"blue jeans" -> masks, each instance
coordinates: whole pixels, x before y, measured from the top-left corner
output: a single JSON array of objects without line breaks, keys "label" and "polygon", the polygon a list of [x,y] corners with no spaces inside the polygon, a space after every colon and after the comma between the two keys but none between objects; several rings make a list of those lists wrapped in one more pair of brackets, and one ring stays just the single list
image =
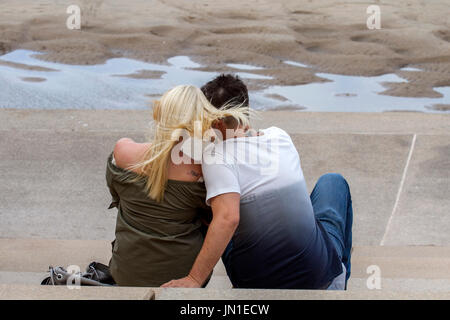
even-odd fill
[{"label": "blue jeans", "polygon": [[353,218],[352,201],[350,191],[347,181],[340,174],[332,173],[328,173],[320,177],[315,186],[310,196],[315,216],[320,222],[329,235],[335,246],[337,252],[346,269],[346,287],[351,271],[352,226]]}]

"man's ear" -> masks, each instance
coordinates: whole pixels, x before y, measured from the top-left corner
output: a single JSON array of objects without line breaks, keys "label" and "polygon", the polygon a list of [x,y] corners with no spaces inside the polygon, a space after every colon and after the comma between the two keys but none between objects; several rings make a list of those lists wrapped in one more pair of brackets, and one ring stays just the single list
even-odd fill
[{"label": "man's ear", "polygon": [[223,126],[223,120],[220,119],[218,120],[213,121],[212,125],[210,126],[214,129],[218,129],[219,131],[222,124]]},{"label": "man's ear", "polygon": [[212,128],[221,132],[222,136],[222,138],[223,140],[226,136],[226,131],[227,127],[224,120],[222,119],[221,119],[214,121],[212,124]]},{"label": "man's ear", "polygon": [[222,131],[225,131],[226,129],[226,125],[223,119],[218,119],[220,120],[215,120],[212,125],[212,128],[215,129]]}]

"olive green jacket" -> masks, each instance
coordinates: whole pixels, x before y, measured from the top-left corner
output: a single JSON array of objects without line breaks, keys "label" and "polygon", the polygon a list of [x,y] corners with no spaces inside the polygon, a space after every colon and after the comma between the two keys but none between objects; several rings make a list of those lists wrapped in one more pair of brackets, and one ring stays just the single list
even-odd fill
[{"label": "olive green jacket", "polygon": [[110,269],[112,275],[117,284],[121,286],[159,286],[167,281],[187,276],[201,248],[204,238],[204,227],[199,219],[211,214],[205,203],[206,191],[204,183],[168,180],[165,190],[164,200],[159,203],[148,197],[145,187],[145,180],[130,183],[127,179],[137,177],[136,173],[117,167],[112,161],[112,152],[107,161],[106,178],[112,198],[110,208],[117,207],[118,211]]}]

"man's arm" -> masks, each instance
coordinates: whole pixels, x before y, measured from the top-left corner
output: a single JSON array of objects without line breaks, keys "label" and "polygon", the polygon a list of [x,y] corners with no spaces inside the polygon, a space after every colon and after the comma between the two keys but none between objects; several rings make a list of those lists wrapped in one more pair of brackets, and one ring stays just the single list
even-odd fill
[{"label": "man's arm", "polygon": [[170,281],[162,285],[162,287],[201,287],[205,282],[220,258],[233,235],[239,223],[240,193],[225,193],[210,199],[213,214],[213,218],[207,232],[202,248],[199,253],[190,272],[186,277],[179,279]]}]

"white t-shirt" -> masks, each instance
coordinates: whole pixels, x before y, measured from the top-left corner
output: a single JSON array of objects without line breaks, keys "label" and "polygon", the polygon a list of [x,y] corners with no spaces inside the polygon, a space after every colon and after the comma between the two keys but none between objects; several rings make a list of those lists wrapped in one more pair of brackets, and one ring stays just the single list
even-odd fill
[{"label": "white t-shirt", "polygon": [[[226,193],[239,193],[241,197],[240,223],[232,241],[232,257],[229,267],[232,281],[236,281],[237,286],[256,288],[265,286],[277,288],[297,288],[308,282],[328,277],[330,273],[335,273],[340,263],[337,255],[331,255],[333,244],[322,235],[322,230],[316,222],[310,198],[306,186],[298,153],[289,135],[280,128],[270,127],[260,136],[229,139],[206,147],[203,153],[202,169],[207,191],[206,201],[208,205],[211,198]],[[328,289],[343,289],[345,285],[345,267],[340,275],[336,275]]]},{"label": "white t-shirt", "polygon": [[206,147],[203,153],[202,169],[207,191],[206,201],[208,205],[210,199],[223,193],[239,193],[242,199],[252,194],[271,190],[294,184],[304,179],[298,153],[290,137],[284,130],[276,127],[271,127],[262,131],[262,136],[232,138]]}]

